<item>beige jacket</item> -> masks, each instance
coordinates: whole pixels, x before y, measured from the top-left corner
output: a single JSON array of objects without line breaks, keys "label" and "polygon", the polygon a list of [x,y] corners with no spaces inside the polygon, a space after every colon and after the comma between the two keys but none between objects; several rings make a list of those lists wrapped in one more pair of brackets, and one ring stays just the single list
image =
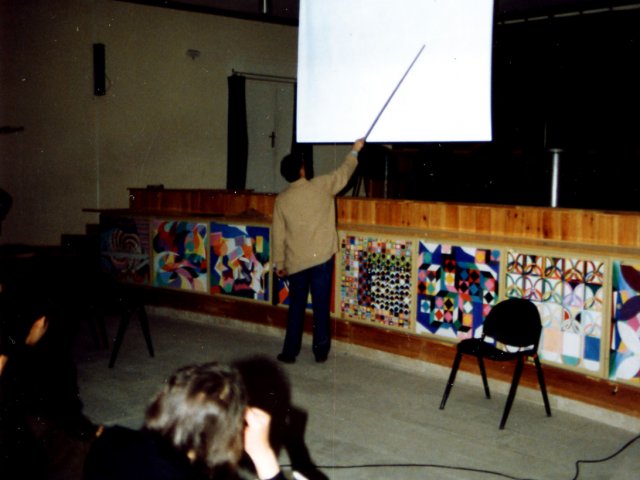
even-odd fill
[{"label": "beige jacket", "polygon": [[330,259],[338,251],[338,240],[336,224],[335,195],[345,187],[357,166],[356,156],[350,153],[339,167],[331,173],[308,180],[302,178],[292,183],[275,198],[272,232],[274,272],[284,268],[289,275],[323,263]]}]

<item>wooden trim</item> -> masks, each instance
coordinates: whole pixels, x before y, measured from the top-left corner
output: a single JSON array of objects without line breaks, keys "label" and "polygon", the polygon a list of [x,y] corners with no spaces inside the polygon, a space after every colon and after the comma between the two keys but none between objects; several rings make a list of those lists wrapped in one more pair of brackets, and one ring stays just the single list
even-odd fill
[{"label": "wooden trim", "polygon": [[[338,221],[345,229],[352,225],[360,225],[380,227],[393,227],[418,231],[491,237],[494,241],[499,239],[537,242],[554,242],[572,247],[579,246],[583,247],[598,246],[616,249],[634,256],[640,255],[640,214],[633,212],[614,212],[543,207],[534,207],[410,201],[353,197],[338,197],[337,202]],[[146,189],[130,188],[130,211],[177,212],[188,214],[258,215],[270,222],[275,194],[259,194],[245,191],[237,192],[222,190],[175,190],[151,188]]]}]

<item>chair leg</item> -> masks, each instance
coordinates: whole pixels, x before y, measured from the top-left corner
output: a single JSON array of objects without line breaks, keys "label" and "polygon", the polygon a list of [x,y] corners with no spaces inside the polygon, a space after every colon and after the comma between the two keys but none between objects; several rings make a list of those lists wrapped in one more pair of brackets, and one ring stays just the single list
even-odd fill
[{"label": "chair leg", "polygon": [[124,309],[126,310],[122,313],[120,322],[114,343],[108,367],[113,368],[121,346],[126,331],[131,317],[131,313],[128,309]]},{"label": "chair leg", "polygon": [[462,355],[460,352],[457,352],[454,360],[449,378],[442,398],[441,403],[439,408],[444,409],[449,395],[453,386],[459,366],[461,361]]},{"label": "chair leg", "polygon": [[538,380],[543,398],[545,409],[547,416],[550,417],[551,413],[550,405],[547,393],[546,385],[542,368],[538,355],[534,355],[534,361],[537,373]]},{"label": "chair leg", "polygon": [[512,381],[500,425],[499,429],[504,429],[510,410],[514,400],[519,382],[521,375],[523,369],[524,361],[523,357],[518,357]]},{"label": "chair leg", "polygon": [[138,317],[141,327],[146,343],[150,357],[154,357],[154,351],[152,343],[149,325],[148,319],[144,305],[139,305],[137,308],[138,313]]},{"label": "chair leg", "polygon": [[487,378],[486,371],[483,358],[481,356],[477,356],[477,359],[482,379],[486,398],[489,399],[491,398],[490,391]]}]

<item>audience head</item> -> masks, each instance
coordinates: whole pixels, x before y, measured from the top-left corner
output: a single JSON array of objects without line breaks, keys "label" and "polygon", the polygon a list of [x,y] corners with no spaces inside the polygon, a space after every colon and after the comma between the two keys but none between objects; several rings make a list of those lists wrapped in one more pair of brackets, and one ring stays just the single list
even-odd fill
[{"label": "audience head", "polygon": [[297,153],[292,153],[285,156],[282,160],[280,166],[280,171],[282,176],[290,183],[294,182],[301,178],[301,169],[304,165],[304,161],[303,156]]},{"label": "audience head", "polygon": [[236,467],[242,455],[243,449],[244,416],[247,404],[245,389],[240,375],[235,368],[216,363],[206,363],[197,365],[190,365],[180,368],[169,378],[164,387],[155,397],[146,412],[144,425],[145,429],[158,433],[193,462],[201,464],[212,471],[221,468]]}]

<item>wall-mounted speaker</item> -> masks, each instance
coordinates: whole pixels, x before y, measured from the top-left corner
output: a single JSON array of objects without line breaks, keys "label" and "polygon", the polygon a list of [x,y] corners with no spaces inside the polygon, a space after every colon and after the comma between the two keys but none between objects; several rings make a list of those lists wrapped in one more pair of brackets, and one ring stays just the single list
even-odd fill
[{"label": "wall-mounted speaker", "polygon": [[105,45],[101,43],[93,43],[94,89],[94,95],[98,96],[102,96],[106,94],[106,85],[105,62]]}]

